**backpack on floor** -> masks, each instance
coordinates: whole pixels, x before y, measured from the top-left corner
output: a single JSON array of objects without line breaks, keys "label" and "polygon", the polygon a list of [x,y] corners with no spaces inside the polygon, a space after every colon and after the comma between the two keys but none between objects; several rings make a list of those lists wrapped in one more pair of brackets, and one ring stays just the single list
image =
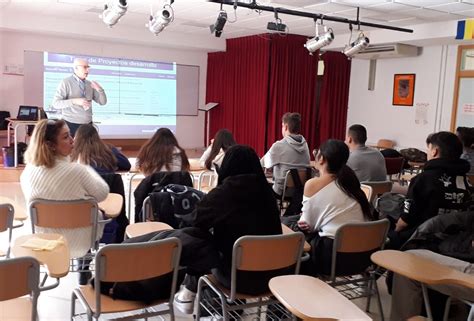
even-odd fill
[{"label": "backpack on floor", "polygon": [[386,192],[376,199],[375,204],[375,208],[379,213],[379,219],[387,218],[395,220],[395,221],[399,219],[404,210],[405,202],[406,198],[404,195],[390,192]]}]

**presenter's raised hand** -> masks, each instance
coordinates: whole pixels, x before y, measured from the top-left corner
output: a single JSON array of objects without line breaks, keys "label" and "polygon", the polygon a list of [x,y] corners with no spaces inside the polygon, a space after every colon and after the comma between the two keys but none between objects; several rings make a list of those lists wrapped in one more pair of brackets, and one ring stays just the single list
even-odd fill
[{"label": "presenter's raised hand", "polygon": [[104,89],[96,82],[94,81],[91,81],[91,87],[96,90],[99,91]]}]

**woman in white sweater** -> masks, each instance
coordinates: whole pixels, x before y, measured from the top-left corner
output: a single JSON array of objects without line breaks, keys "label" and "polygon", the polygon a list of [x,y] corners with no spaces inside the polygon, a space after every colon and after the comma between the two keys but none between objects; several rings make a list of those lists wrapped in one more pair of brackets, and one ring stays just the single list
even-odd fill
[{"label": "woman in white sweater", "polygon": [[[109,193],[109,188],[106,182],[89,166],[70,162],[69,157],[73,148],[73,139],[70,134],[69,129],[63,120],[42,120],[35,126],[30,143],[25,154],[26,166],[20,178],[21,187],[27,204],[35,199],[62,200],[94,199],[98,202],[103,201]],[[70,247],[71,257],[80,257],[86,254],[90,245],[90,230],[86,228],[68,229],[53,229],[37,228],[37,232],[56,233],[64,235]],[[97,231],[99,239],[102,231]]]},{"label": "woman in white sweater", "polygon": [[329,269],[332,246],[336,231],[342,225],[349,222],[359,222],[375,220],[367,199],[354,172],[346,164],[350,151],[344,142],[337,140],[328,140],[322,144],[316,157],[316,167],[321,175],[307,181],[304,188],[302,214],[297,226],[303,231],[309,233],[317,233],[313,245],[312,253],[316,271],[320,273],[326,273]]}]

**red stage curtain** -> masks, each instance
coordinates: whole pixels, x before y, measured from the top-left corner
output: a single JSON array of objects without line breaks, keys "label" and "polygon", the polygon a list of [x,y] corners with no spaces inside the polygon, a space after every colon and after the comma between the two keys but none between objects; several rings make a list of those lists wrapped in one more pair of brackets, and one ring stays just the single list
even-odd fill
[{"label": "red stage curtain", "polygon": [[266,148],[269,149],[273,142],[282,138],[281,129],[281,118],[284,113],[289,112],[299,112],[302,117],[302,124],[301,133],[306,139],[311,148],[314,144],[317,134],[317,115],[315,107],[315,93],[317,74],[317,63],[318,51],[310,56],[304,45],[307,40],[307,37],[296,35],[289,35],[282,37],[279,35],[271,35],[270,60],[269,102],[268,106]]},{"label": "red stage curtain", "polygon": [[267,37],[252,36],[227,40],[227,51],[223,53],[209,53],[208,58],[208,64],[206,102],[218,102],[219,106],[213,109],[210,116],[210,136],[213,137],[220,128],[227,128],[232,131],[236,140],[240,144],[246,144],[252,146],[259,154],[263,154],[264,148],[265,125],[267,109],[267,101],[269,70],[269,41]]},{"label": "red stage curtain", "polygon": [[325,67],[321,92],[321,98],[318,116],[319,139],[317,146],[329,138],[340,139],[344,140],[346,128],[350,78],[351,62],[344,54],[337,52],[325,52],[322,57]]}]

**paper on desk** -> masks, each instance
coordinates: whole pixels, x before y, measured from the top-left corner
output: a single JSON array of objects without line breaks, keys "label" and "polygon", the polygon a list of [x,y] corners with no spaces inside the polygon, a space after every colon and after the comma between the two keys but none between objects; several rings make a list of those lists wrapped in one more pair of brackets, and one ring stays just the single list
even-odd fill
[{"label": "paper on desk", "polygon": [[64,241],[62,236],[55,240],[50,240],[39,238],[33,238],[29,239],[20,246],[31,249],[35,251],[50,251],[54,250],[57,246],[64,244]]}]

